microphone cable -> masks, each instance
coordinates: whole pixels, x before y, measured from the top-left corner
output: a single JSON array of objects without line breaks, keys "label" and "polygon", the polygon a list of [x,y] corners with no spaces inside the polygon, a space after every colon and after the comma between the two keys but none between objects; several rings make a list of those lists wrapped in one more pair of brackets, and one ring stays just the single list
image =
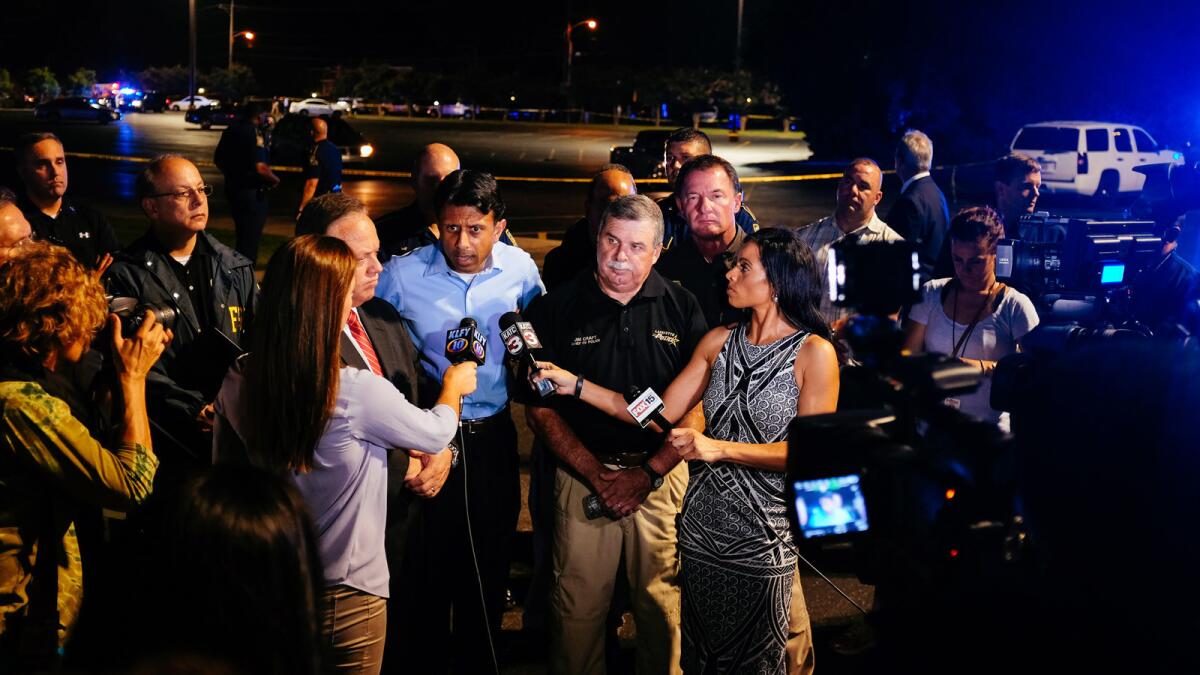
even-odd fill
[{"label": "microphone cable", "polygon": [[462,405],[460,401],[460,417],[458,438],[460,451],[460,468],[462,472],[464,500],[464,515],[467,527],[467,536],[479,592],[479,596],[487,641],[494,671],[496,675],[500,675],[497,655],[492,635],[482,578],[475,546],[469,508],[469,488],[466,456],[467,452],[465,441],[466,434],[463,429],[463,421],[461,415]]}]

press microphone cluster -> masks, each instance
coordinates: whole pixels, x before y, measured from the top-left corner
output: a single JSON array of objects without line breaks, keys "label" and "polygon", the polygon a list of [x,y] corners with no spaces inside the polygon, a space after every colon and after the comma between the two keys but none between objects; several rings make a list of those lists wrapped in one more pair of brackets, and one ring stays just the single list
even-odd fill
[{"label": "press microphone cluster", "polygon": [[[507,312],[499,318],[500,337],[504,344],[510,360],[520,364],[531,373],[540,369],[537,358],[542,346],[532,325],[526,321],[516,312]],[[551,396],[555,391],[555,384],[548,380],[539,380],[533,385],[542,397]]]},{"label": "press microphone cluster", "polygon": [[472,361],[481,366],[485,364],[487,338],[479,329],[475,319],[467,317],[462,319],[459,327],[447,331],[445,351],[445,357],[452,365],[468,361]]}]

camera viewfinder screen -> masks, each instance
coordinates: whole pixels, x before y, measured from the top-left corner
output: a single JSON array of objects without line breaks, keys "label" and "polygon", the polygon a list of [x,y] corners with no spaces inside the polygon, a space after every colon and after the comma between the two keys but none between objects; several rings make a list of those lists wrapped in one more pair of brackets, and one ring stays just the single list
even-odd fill
[{"label": "camera viewfinder screen", "polygon": [[805,539],[856,532],[868,531],[868,522],[865,501],[862,493],[858,474],[794,482],[796,516]]},{"label": "camera viewfinder screen", "polygon": [[1115,263],[1107,262],[1102,264],[1100,284],[1119,284],[1124,281],[1125,271],[1125,265],[1122,263]]}]

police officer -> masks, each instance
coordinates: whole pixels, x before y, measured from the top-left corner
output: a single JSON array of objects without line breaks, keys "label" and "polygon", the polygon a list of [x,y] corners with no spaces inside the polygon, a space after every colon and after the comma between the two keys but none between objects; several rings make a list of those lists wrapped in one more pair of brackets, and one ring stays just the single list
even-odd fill
[{"label": "police officer", "polygon": [[[674,130],[664,143],[664,173],[668,183],[676,192],[659,200],[658,204],[663,213],[665,230],[664,239],[664,248],[668,250],[689,233],[687,218],[676,201],[679,187],[678,180],[683,165],[693,158],[712,154],[712,147],[709,137],[703,132],[690,126]],[[746,233],[752,233],[759,229],[758,223],[754,215],[745,204],[744,200],[734,216],[738,227]]]},{"label": "police officer", "polygon": [[193,463],[208,464],[212,446],[213,401],[228,368],[237,356],[253,311],[258,291],[252,262],[224,245],[205,231],[209,214],[208,197],[213,189],[204,183],[195,165],[181,156],[167,155],[154,159],[138,177],[137,189],[142,209],[151,223],[146,234],[118,253],[106,277],[110,294],[136,298],[142,303],[175,310],[174,339],[154,367],[148,379],[147,397],[156,451],[162,461],[159,477],[188,469]]},{"label": "police officer", "polygon": [[[313,144],[304,171],[305,181],[297,214],[297,222],[305,206],[313,197],[332,192],[340,192],[342,187],[342,160],[340,151],[337,146],[328,139],[328,123],[320,117],[315,117],[310,120]],[[298,224],[297,235],[309,233],[300,231]]]},{"label": "police officer", "polygon": [[[411,177],[415,200],[404,208],[384,215],[377,219],[378,233],[381,241],[380,260],[385,264],[393,257],[402,256],[417,248],[439,242],[438,214],[435,205],[435,195],[444,178],[461,167],[459,158],[452,148],[442,143],[432,143],[423,147],[414,162]],[[502,230],[500,241],[514,247],[519,245],[509,229]]]},{"label": "police officer", "polygon": [[114,253],[121,247],[113,230],[102,214],[65,196],[68,186],[68,173],[63,144],[53,133],[29,133],[18,139],[15,149],[18,172],[24,187],[18,205],[38,239],[66,247],[80,263],[89,268],[104,268],[111,260],[110,254]]},{"label": "police officer", "polygon": [[740,315],[730,306],[726,293],[728,284],[726,276],[746,236],[746,230],[736,224],[736,215],[742,207],[742,191],[736,171],[728,161],[712,155],[702,155],[688,161],[679,172],[675,197],[676,207],[686,218],[688,226],[686,233],[658,260],[657,269],[664,277],[694,292],[700,304],[709,328],[731,323],[740,319]]},{"label": "police officer", "polygon": [[214,162],[225,177],[225,190],[236,229],[236,250],[253,263],[257,260],[259,244],[268,213],[268,201],[266,191],[277,186],[281,180],[269,168],[268,144],[264,132],[268,119],[267,111],[258,103],[251,102],[243,106],[238,119],[223,132],[214,154]]},{"label": "police officer", "polygon": [[[660,436],[614,419],[574,399],[554,397],[526,408],[530,427],[560,461],[556,483],[557,518],[554,536],[554,587],[550,603],[550,672],[599,675],[605,671],[603,628],[621,558],[626,558],[638,639],[638,673],[678,673],[680,640],[675,522],[687,483],[687,469],[670,445],[663,445]],[[663,224],[660,208],[646,196],[621,196],[606,207],[599,232],[595,273],[581,274],[533,304],[527,314],[544,346],[544,358],[580,375],[576,396],[592,382],[617,391],[649,387],[661,394],[688,362],[707,329],[700,306],[690,291],[665,279],[653,267],[662,249]],[[586,517],[582,500],[592,493],[600,497],[608,515],[594,521]]]}]

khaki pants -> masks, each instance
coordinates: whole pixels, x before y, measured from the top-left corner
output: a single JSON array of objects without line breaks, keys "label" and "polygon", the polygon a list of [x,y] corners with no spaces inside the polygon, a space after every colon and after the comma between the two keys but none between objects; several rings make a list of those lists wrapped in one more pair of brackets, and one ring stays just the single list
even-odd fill
[{"label": "khaki pants", "polygon": [[805,603],[798,569],[793,575],[792,594],[790,609],[788,638],[785,649],[787,671],[788,675],[811,675],[814,670],[814,656],[810,620]]},{"label": "khaki pants", "polygon": [[325,588],[324,601],[323,636],[328,650],[324,671],[328,673],[354,673],[366,675],[374,675],[380,672],[385,643],[387,616],[385,599],[342,585]]},{"label": "khaki pants", "polygon": [[665,477],[663,486],[650,494],[637,512],[616,522],[605,517],[589,521],[584,514],[582,501],[592,490],[560,467],[556,476],[556,515],[553,558],[554,584],[550,600],[550,672],[565,675],[605,675],[604,630],[622,550],[624,554],[637,632],[637,672],[642,675],[680,674],[680,595],[675,522],[681,506],[688,479],[686,463],[681,463]]}]

